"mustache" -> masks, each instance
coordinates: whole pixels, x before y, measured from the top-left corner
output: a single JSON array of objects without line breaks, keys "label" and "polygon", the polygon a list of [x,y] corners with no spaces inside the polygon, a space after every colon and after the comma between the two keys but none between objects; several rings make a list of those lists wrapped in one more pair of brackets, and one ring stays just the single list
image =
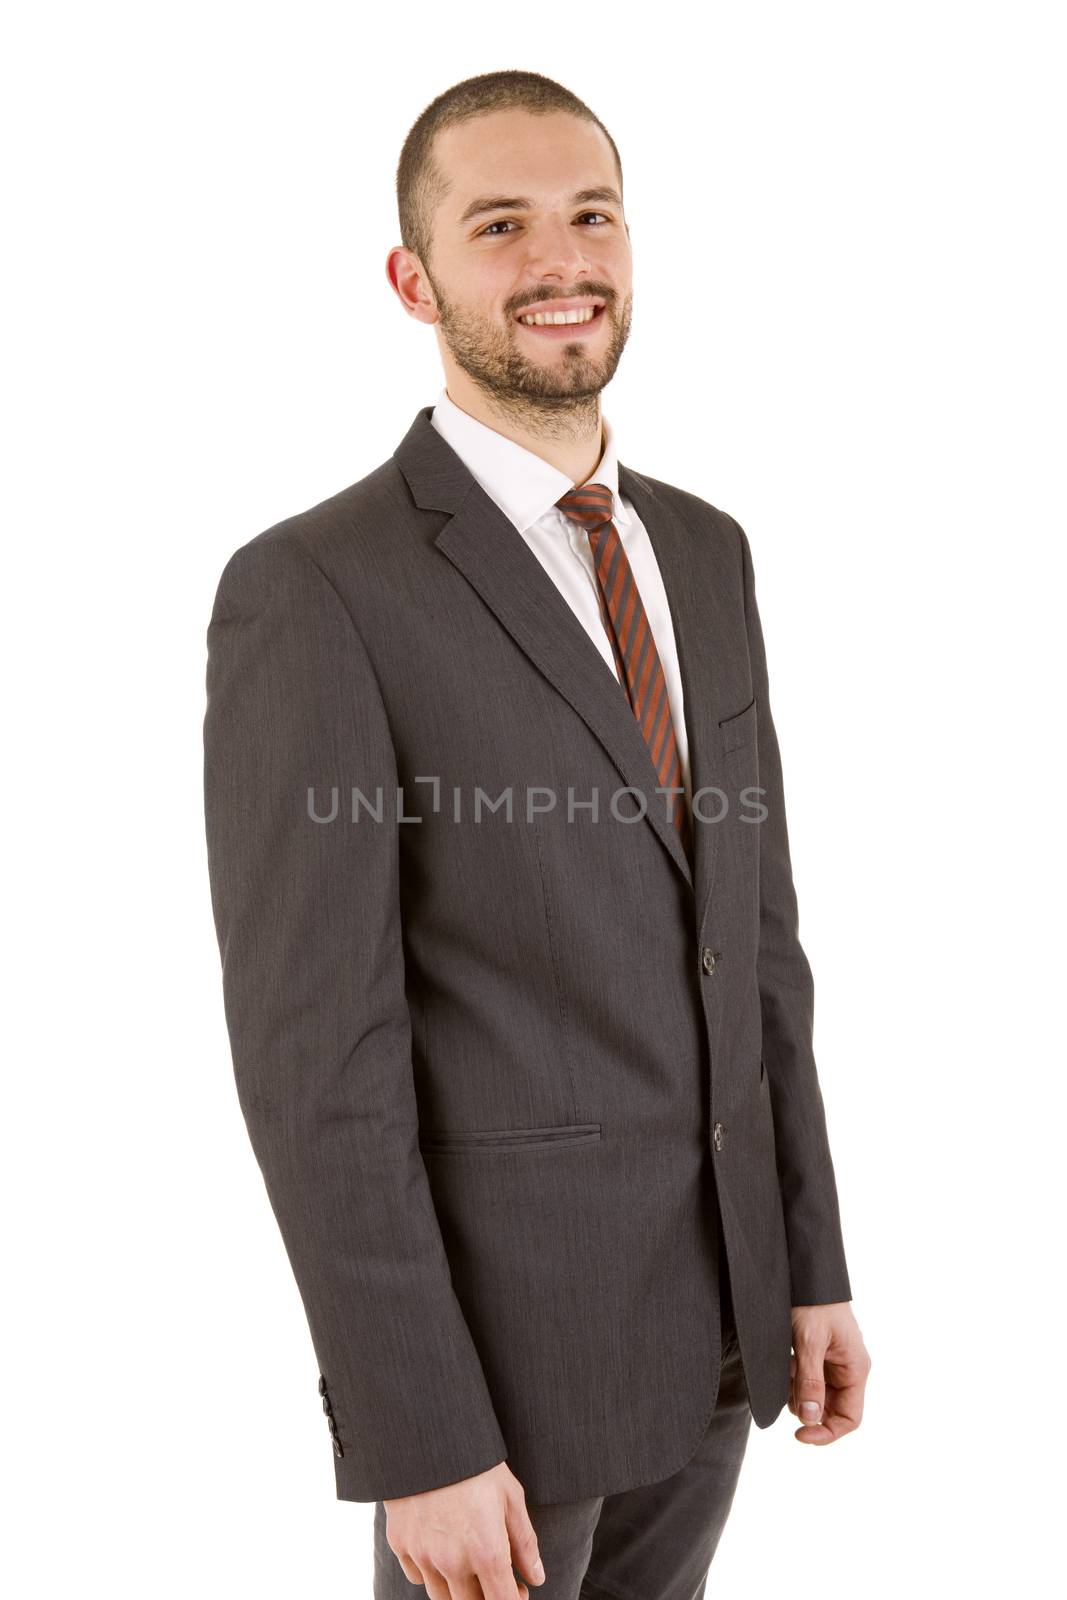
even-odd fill
[{"label": "mustache", "polygon": [[564,292],[547,288],[542,292],[515,306],[509,314],[513,317],[522,313],[535,310],[539,304],[546,301],[591,298],[603,301],[605,310],[611,309],[615,299],[614,292],[603,286],[591,283]]}]

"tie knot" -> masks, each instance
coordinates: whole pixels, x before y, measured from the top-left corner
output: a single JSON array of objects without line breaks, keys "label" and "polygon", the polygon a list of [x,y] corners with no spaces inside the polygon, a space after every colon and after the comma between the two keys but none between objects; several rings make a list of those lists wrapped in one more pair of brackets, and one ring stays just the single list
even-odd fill
[{"label": "tie knot", "polygon": [[600,483],[588,483],[565,493],[556,503],[557,507],[574,520],[589,529],[597,527],[611,520],[613,513],[613,494],[608,486]]}]

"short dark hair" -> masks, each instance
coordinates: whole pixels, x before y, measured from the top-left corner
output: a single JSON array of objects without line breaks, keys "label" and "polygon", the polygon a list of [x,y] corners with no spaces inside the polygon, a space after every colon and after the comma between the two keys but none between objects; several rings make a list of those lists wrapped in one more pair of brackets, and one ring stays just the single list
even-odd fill
[{"label": "short dark hair", "polygon": [[502,70],[467,78],[437,96],[422,112],[405,138],[396,173],[396,191],[402,244],[428,266],[434,213],[446,191],[446,180],[434,158],[433,145],[438,132],[495,111],[521,109],[536,114],[566,112],[594,123],[605,135],[613,152],[622,194],[622,165],[617,147],[606,127],[585,103],[558,82],[536,73],[518,70]]}]

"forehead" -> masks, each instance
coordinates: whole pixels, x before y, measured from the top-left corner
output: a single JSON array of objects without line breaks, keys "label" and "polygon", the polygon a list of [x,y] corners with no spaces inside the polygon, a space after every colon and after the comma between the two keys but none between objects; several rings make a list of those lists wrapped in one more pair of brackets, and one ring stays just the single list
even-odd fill
[{"label": "forehead", "polygon": [[562,111],[537,116],[526,111],[512,110],[485,114],[461,125],[444,129],[435,140],[435,159],[449,187],[442,206],[444,216],[457,223],[465,207],[477,196],[492,193],[527,197],[535,203],[552,203],[578,190],[595,186],[619,187],[619,177],[610,144],[598,125]]}]

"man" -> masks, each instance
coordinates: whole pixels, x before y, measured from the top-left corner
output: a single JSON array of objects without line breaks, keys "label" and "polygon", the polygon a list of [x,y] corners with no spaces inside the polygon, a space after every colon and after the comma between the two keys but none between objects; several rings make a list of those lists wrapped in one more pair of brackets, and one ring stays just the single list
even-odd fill
[{"label": "man", "polygon": [[812,1042],[812,979],[798,936],[779,763],[748,541],[736,521],[702,499],[623,466],[599,403],[630,332],[632,263],[618,151],[602,123],[566,89],[536,74],[500,71],[463,82],[433,101],[409,133],[397,172],[402,244],[388,253],[387,277],[407,314],[435,329],[447,382],[435,408],[422,408],[393,456],[361,481],[243,544],[224,569],[209,630],[206,797],[210,873],[236,1079],[243,1111],[309,1318],[340,1499],[375,1502],[375,1596],[514,1597],[533,1583],[554,1600],[607,1595],[652,1600],[699,1595],[734,1493],[752,1418],[766,1428],[788,1402],[802,1443],[830,1443],[858,1425],[869,1362],[854,1316]]}]

